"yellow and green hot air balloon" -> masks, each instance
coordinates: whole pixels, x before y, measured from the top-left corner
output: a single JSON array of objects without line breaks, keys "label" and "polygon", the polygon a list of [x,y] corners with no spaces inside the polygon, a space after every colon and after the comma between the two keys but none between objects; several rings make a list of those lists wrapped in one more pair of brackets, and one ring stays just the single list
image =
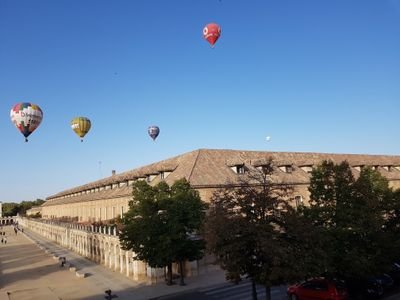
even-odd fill
[{"label": "yellow and green hot air balloon", "polygon": [[77,117],[71,120],[71,127],[77,135],[81,138],[81,142],[82,142],[84,137],[89,131],[91,127],[91,122],[88,118],[84,117]]}]

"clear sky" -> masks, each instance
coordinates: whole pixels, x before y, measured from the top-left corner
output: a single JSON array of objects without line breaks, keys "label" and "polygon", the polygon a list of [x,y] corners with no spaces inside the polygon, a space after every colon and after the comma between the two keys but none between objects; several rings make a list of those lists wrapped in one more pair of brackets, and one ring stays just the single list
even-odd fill
[{"label": "clear sky", "polygon": [[[0,0],[0,135],[1,139],[0,172],[0,201],[7,202],[45,198],[58,192],[108,176],[114,168],[118,173],[200,148],[382,154],[400,154],[400,0],[394,0],[145,0],[67,0]],[[31,102],[39,105],[44,113],[42,124],[30,137],[27,143],[11,122],[9,116],[11,107],[18,102]],[[86,116],[92,120],[92,128],[82,144],[70,128],[70,120],[77,116]],[[223,33],[213,50],[202,37],[203,26],[211,22],[219,23]],[[147,127],[154,124],[160,126],[161,132],[155,143],[147,134]]]}]

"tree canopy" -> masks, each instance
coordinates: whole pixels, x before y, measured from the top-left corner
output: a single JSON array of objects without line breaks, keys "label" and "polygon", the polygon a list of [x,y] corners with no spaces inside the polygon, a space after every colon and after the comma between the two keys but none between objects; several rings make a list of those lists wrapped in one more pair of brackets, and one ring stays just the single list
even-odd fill
[{"label": "tree canopy", "polygon": [[350,166],[346,161],[336,165],[330,161],[325,161],[312,172],[310,187],[310,205],[302,208],[304,215],[320,234],[324,255],[313,259],[319,262],[327,273],[333,275],[339,275],[347,279],[361,279],[388,271],[397,257],[399,250],[399,236],[398,232],[399,224],[399,207],[397,193],[392,191],[386,178],[382,176],[379,172],[368,167],[362,168],[357,179],[353,175]]},{"label": "tree canopy", "polygon": [[198,233],[205,216],[206,205],[201,200],[198,192],[192,189],[186,180],[182,179],[175,182],[171,187],[162,182],[153,187],[144,181],[137,181],[133,187],[133,199],[130,203],[130,209],[123,217],[124,227],[120,236],[121,245],[126,249],[131,249],[135,254],[135,258],[146,262],[152,267],[168,267],[168,283],[172,283],[171,267],[173,262],[179,263],[182,283],[183,285],[183,261],[199,259],[204,255],[205,243],[203,239],[199,238]]},{"label": "tree canopy", "polygon": [[16,216],[17,214],[24,215],[27,213],[25,212],[35,206],[39,206],[43,204],[45,201],[41,199],[37,199],[34,201],[23,201],[20,203],[16,203],[12,202],[8,203],[6,202],[2,204],[2,208],[3,216]]},{"label": "tree canopy", "polygon": [[[291,187],[271,182],[270,176],[273,172],[273,163],[271,159],[261,170],[250,170],[241,177],[240,185],[231,185],[214,193],[211,204],[206,224],[206,234],[209,251],[215,254],[222,268],[226,270],[227,279],[238,282],[243,276],[251,278],[253,285],[253,299],[257,299],[255,283],[259,283],[266,286],[267,299],[271,299],[270,289],[272,285],[285,283],[302,278],[307,271],[306,258],[303,254],[310,242],[304,243],[313,239],[312,231],[308,230],[310,226],[297,216],[297,212],[290,204]],[[300,260],[305,262],[299,264]]]}]

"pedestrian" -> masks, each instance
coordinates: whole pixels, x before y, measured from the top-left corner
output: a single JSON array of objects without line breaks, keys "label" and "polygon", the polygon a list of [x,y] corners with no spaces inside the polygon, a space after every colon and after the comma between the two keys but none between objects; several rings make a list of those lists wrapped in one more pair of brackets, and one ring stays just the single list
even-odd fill
[{"label": "pedestrian", "polygon": [[61,265],[61,267],[65,267],[64,266],[66,262],[66,258],[64,257],[60,257]]}]

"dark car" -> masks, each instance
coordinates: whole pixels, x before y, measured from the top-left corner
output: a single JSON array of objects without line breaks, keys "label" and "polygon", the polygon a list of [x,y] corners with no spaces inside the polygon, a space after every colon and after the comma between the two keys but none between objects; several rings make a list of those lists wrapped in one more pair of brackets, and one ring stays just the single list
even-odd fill
[{"label": "dark car", "polygon": [[390,275],[385,273],[385,274],[380,275],[373,278],[373,280],[376,280],[386,291],[386,289],[390,289],[394,284],[394,280],[393,279]]},{"label": "dark car", "polygon": [[290,300],[348,300],[349,298],[347,290],[343,282],[338,280],[330,280],[323,278],[315,278],[302,283],[293,285],[288,287],[287,293]]},{"label": "dark car", "polygon": [[395,263],[392,265],[392,269],[388,272],[388,275],[393,279],[395,284],[400,284],[400,265],[399,263]]},{"label": "dark car", "polygon": [[358,280],[346,281],[349,293],[351,295],[352,299],[377,299],[383,295],[384,294],[384,290],[382,284],[375,278],[371,278],[367,280]]}]

